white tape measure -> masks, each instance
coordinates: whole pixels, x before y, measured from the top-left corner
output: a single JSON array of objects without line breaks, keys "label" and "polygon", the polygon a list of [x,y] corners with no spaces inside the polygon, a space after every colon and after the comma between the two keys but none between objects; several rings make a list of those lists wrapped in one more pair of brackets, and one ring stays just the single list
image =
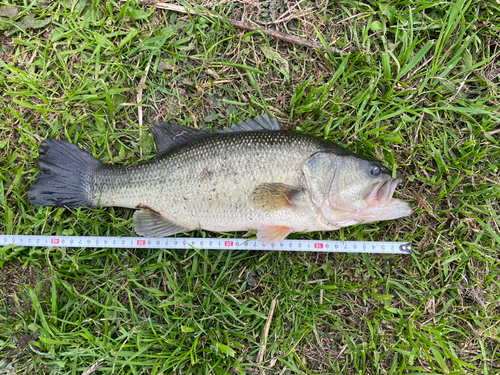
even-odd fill
[{"label": "white tape measure", "polygon": [[291,251],[326,252],[351,253],[396,254],[412,254],[411,244],[406,242],[343,241],[315,240],[285,240],[279,243],[265,245],[255,240],[237,239],[195,238],[157,238],[135,237],[107,237],[85,236],[49,236],[27,235],[0,235],[0,246],[10,245],[32,247],[60,247],[83,248],[132,248],[136,249],[143,248],[166,249],[189,249],[194,248],[219,250],[223,249],[248,250],[264,250],[271,251],[276,250]]}]

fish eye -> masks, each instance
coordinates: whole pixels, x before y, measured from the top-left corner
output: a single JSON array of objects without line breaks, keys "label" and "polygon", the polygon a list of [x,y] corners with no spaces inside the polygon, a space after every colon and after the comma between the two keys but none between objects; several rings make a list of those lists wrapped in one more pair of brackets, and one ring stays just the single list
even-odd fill
[{"label": "fish eye", "polygon": [[381,169],[378,165],[374,164],[371,164],[368,169],[368,171],[372,176],[376,176],[380,175],[381,171]]}]

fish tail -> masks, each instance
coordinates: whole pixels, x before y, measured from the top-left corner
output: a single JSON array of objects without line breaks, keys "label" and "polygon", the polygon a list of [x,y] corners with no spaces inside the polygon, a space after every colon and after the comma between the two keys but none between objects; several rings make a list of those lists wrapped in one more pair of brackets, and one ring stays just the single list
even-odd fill
[{"label": "fish tail", "polygon": [[32,184],[28,193],[28,198],[33,205],[40,206],[71,207],[69,208],[84,207],[96,207],[92,191],[92,175],[100,168],[101,164],[98,160],[76,146],[67,142],[53,139],[43,140],[39,148],[39,156],[37,159],[37,164],[40,172],[35,182]]}]

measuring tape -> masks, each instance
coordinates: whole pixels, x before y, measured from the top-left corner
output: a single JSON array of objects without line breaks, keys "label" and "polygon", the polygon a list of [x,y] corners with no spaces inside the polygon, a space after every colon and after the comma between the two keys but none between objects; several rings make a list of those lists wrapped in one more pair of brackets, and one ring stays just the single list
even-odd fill
[{"label": "measuring tape", "polygon": [[58,247],[81,248],[125,248],[180,249],[211,249],[216,250],[225,249],[248,250],[266,250],[271,251],[275,250],[292,251],[325,252],[352,253],[393,254],[412,254],[411,243],[399,242],[345,241],[315,240],[285,240],[279,243],[265,245],[255,240],[235,239],[200,238],[156,238],[134,237],[107,237],[85,236],[49,236],[27,235],[0,235],[0,246],[10,245],[32,247]]}]

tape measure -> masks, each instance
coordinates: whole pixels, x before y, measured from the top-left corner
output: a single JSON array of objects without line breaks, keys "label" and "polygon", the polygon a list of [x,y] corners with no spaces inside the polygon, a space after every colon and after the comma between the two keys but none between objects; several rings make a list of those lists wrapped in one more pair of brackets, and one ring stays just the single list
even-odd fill
[{"label": "tape measure", "polygon": [[239,250],[292,251],[323,252],[354,253],[390,254],[412,254],[412,248],[411,243],[405,242],[354,241],[306,240],[285,240],[279,243],[265,245],[255,240],[212,238],[157,238],[135,237],[109,237],[87,236],[49,236],[27,235],[0,235],[0,246],[10,245],[32,247],[56,247],[79,248],[129,248],[138,249],[142,248],[163,249],[189,249],[194,248],[199,249],[228,250],[232,249]]}]

